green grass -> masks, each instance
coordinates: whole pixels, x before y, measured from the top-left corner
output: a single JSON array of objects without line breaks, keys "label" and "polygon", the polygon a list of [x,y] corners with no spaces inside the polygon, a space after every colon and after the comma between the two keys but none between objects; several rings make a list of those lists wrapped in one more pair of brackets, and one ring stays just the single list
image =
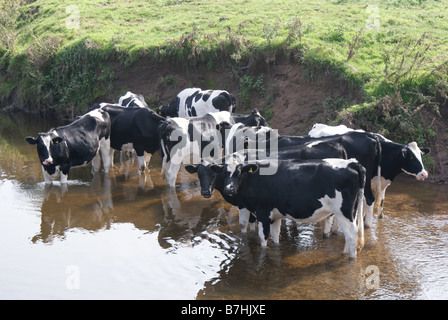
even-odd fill
[{"label": "green grass", "polygon": [[[204,64],[211,68],[222,60],[230,61],[235,67],[244,66],[260,57],[292,50],[309,73],[310,78],[329,75],[336,79],[344,80],[353,89],[362,92],[365,100],[357,108],[370,108],[371,104],[386,96],[399,95],[403,103],[408,103],[416,108],[423,103],[433,104],[433,98],[448,94],[447,68],[448,28],[448,0],[389,0],[381,1],[359,0],[195,0],[82,0],[77,2],[60,0],[27,1],[19,10],[10,9],[11,14],[1,16],[0,83],[0,100],[4,100],[18,90],[21,104],[35,104],[40,108],[67,108],[74,112],[84,110],[88,102],[110,90],[113,74],[111,63],[117,61],[126,67],[146,56],[156,61],[167,59],[187,65]],[[1,0],[0,4],[5,12],[12,0]]]}]

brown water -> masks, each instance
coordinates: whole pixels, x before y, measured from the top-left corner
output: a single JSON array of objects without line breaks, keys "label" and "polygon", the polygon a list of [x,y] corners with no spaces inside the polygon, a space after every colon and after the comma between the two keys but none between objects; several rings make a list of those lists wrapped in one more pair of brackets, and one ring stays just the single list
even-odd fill
[{"label": "brown water", "polygon": [[142,177],[137,172],[136,163],[128,161],[120,172],[118,157],[115,172],[108,177],[101,173],[92,177],[89,167],[71,170],[66,189],[57,182],[45,187],[35,148],[27,144],[23,138],[51,128],[52,123],[1,114],[0,127],[0,143],[8,143],[7,151],[18,153],[20,157],[7,160],[0,155],[0,299],[448,299],[448,187],[403,177],[393,183],[387,192],[385,204],[386,216],[382,219],[374,219],[373,228],[366,230],[366,246],[354,262],[341,255],[345,239],[340,233],[323,240],[321,225],[301,224],[284,220],[282,227],[279,247],[270,242],[267,249],[260,248],[256,231],[243,236],[239,230],[237,210],[225,203],[217,192],[209,199],[201,198],[197,178],[184,171],[180,173],[175,191],[166,186],[160,174],[161,159],[158,153],[152,159],[150,172]]}]

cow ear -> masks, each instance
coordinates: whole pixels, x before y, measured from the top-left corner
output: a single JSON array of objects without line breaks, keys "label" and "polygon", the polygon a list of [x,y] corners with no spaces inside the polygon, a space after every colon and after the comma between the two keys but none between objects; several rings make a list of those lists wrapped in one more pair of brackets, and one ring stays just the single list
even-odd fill
[{"label": "cow ear", "polygon": [[30,137],[26,137],[25,139],[29,144],[33,145],[37,143],[37,138],[35,138],[28,136]]},{"label": "cow ear", "polygon": [[62,142],[64,140],[60,137],[56,137],[52,139],[52,141],[54,144],[58,144]]},{"label": "cow ear", "polygon": [[425,155],[429,154],[431,150],[429,149],[431,148],[420,148],[421,151],[423,155]]},{"label": "cow ear", "polygon": [[210,167],[211,171],[218,174],[218,173],[222,173],[223,171],[224,166],[222,165],[212,164]]},{"label": "cow ear", "polygon": [[403,147],[401,151],[402,151],[402,155],[405,159],[406,158],[408,150],[407,147]]},{"label": "cow ear", "polygon": [[225,121],[223,122],[222,122],[216,125],[216,130],[221,131],[223,129],[228,129],[232,126],[227,122]]},{"label": "cow ear", "polygon": [[242,173],[256,173],[258,171],[259,167],[259,165],[255,164],[247,164],[249,165],[245,165],[242,169]]},{"label": "cow ear", "polygon": [[198,170],[198,168],[192,165],[188,165],[186,166],[185,167],[186,171],[189,173],[193,174],[197,172]]}]

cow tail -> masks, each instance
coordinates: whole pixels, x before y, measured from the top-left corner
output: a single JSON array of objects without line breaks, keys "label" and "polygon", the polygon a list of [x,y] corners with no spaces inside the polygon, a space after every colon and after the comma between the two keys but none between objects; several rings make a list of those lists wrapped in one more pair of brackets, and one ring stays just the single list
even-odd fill
[{"label": "cow tail", "polygon": [[377,167],[377,178],[378,176],[377,182],[375,187],[376,191],[375,199],[376,207],[377,205],[378,214],[380,214],[381,208],[381,204],[380,206],[379,202],[381,198],[381,165],[382,151],[381,142],[379,136],[375,134],[370,134],[370,137],[376,141],[376,156],[375,163]]},{"label": "cow tail", "polygon": [[357,162],[350,165],[358,174],[358,189],[356,210],[356,214],[358,234],[358,247],[360,250],[363,248],[365,240],[364,239],[364,205],[363,207],[364,201],[364,190],[366,182],[366,171],[364,167]]},{"label": "cow tail", "polygon": [[169,122],[167,121],[165,121],[161,123],[158,128],[158,134],[160,143],[160,147],[162,155],[162,159],[164,159],[166,156],[166,162],[170,161],[169,160],[169,152],[166,148],[164,141],[164,133],[166,128],[169,124]]}]

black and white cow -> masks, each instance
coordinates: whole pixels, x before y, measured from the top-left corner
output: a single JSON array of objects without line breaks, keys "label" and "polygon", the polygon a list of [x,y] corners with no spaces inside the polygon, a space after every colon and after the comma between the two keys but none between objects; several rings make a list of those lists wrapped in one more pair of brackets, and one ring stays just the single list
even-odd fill
[{"label": "black and white cow", "polygon": [[[302,222],[318,222],[334,214],[345,237],[346,241],[343,253],[349,253],[350,258],[355,258],[357,245],[362,248],[364,244],[363,219],[359,219],[359,215],[362,211],[365,180],[365,169],[354,159],[290,160],[279,160],[275,163],[277,169],[274,174],[262,174],[260,163],[246,163],[242,157],[232,157],[227,164],[213,166],[212,170],[225,172],[224,192],[231,196],[238,195],[244,205],[249,211],[254,212],[259,223],[259,234],[262,246],[266,246],[270,231],[275,243],[279,243],[279,235],[281,220],[286,217]],[[358,243],[358,230],[360,238]]]},{"label": "black and white cow", "polygon": [[[377,175],[379,169],[381,157],[381,145],[377,136],[363,132],[351,131],[341,135],[316,138],[307,136],[285,136],[279,135],[270,128],[258,128],[255,130],[252,128],[239,128],[234,125],[231,129],[226,141],[226,145],[229,150],[230,146],[241,148],[242,142],[254,145],[253,139],[255,139],[258,147],[261,139],[257,136],[260,131],[263,137],[270,137],[269,144],[276,139],[276,143],[278,150],[285,148],[304,145],[302,146],[314,147],[309,149],[305,148],[306,151],[310,153],[315,151],[319,152],[317,156],[307,158],[323,158],[319,156],[326,147],[328,143],[341,146],[346,154],[346,158],[355,158],[366,170],[366,184],[364,192],[365,202],[364,210],[365,222],[365,227],[370,227],[372,219],[374,207],[375,197],[373,193],[371,179]],[[237,142],[231,140],[235,137]],[[320,149],[315,147],[320,145]],[[250,133],[251,130],[256,132]]]},{"label": "black and white cow", "polygon": [[249,126],[262,126],[266,125],[265,120],[255,108],[250,115],[241,115],[235,114],[225,111],[209,113],[201,117],[183,118],[177,117],[173,118],[169,118],[159,126],[159,134],[163,157],[162,166],[162,174],[165,174],[165,180],[169,186],[174,187],[181,164],[195,163],[199,163],[202,158],[210,156],[214,158],[221,156],[225,132],[225,129],[230,127],[236,123],[242,123]]},{"label": "black and white cow", "polygon": [[96,109],[78,118],[70,124],[65,126],[56,127],[45,133],[40,133],[37,138],[30,137],[26,137],[26,141],[33,145],[37,145],[37,151],[42,167],[43,174],[46,184],[51,184],[53,180],[60,178],[61,184],[66,184],[69,172],[71,168],[84,166],[92,162],[92,171],[97,172],[100,168],[102,158],[105,172],[108,172],[111,164],[110,157],[110,134],[111,126],[109,114],[100,109]]},{"label": "black and white cow", "polygon": [[131,107],[148,108],[148,106],[142,94],[135,94],[129,91],[127,91],[125,95],[120,97],[118,103],[120,105],[124,107]]},{"label": "black and white cow", "polygon": [[[303,159],[301,160],[310,159],[337,158],[346,159],[346,153],[340,145],[331,143],[324,143],[311,147],[305,145],[295,146],[288,148],[283,148],[268,155],[264,150],[245,149],[225,156],[214,161],[207,159],[202,159],[198,165],[188,165],[185,167],[186,171],[192,174],[197,173],[200,182],[201,190],[201,195],[206,198],[210,198],[214,189],[218,190],[226,201],[239,208],[239,222],[242,232],[246,233],[248,222],[255,222],[250,220],[253,216],[250,211],[245,208],[238,194],[231,196],[224,192],[224,173],[219,171],[216,172],[212,169],[216,163],[227,163],[226,158],[238,155],[244,156],[244,161],[254,160],[263,162],[270,161],[293,159]],[[327,237],[330,233],[332,219],[325,222],[324,237]]]},{"label": "black and white cow", "polygon": [[[379,216],[381,216],[386,189],[392,182],[398,174],[403,173],[414,176],[420,181],[424,180],[428,177],[428,173],[425,169],[422,160],[422,156],[430,152],[430,148],[419,148],[416,142],[412,142],[406,145],[400,144],[387,139],[379,134],[371,133],[367,133],[361,130],[355,130],[365,134],[372,134],[376,136],[380,142],[381,148],[380,174],[376,174],[371,178],[372,190],[376,190],[377,194],[376,196]],[[345,134],[356,131],[343,125],[335,127],[322,124],[315,124],[308,134],[312,137],[323,137],[338,134]]]},{"label": "black and white cow", "polygon": [[[94,104],[89,108],[92,110],[106,106],[113,106],[127,108],[145,108],[149,109],[142,94],[135,94],[129,91],[127,91],[125,95],[121,96],[118,101],[118,103],[98,103]],[[123,166],[123,154],[127,154],[131,157],[134,152],[134,149],[132,143],[129,143],[122,146],[120,150],[120,161]],[[111,151],[111,156],[112,166],[114,165],[113,163],[114,153],[113,148]],[[146,157],[148,159],[151,157],[147,154]]]},{"label": "black and white cow", "polygon": [[121,151],[123,147],[131,143],[137,155],[138,163],[140,171],[144,172],[153,153],[157,151],[160,147],[158,135],[158,124],[166,119],[157,114],[152,110],[148,108],[125,108],[114,105],[104,105],[101,109],[108,113],[110,117],[111,126],[110,143],[111,148]]},{"label": "black and white cow", "polygon": [[226,111],[233,113],[235,112],[236,104],[236,100],[234,96],[225,90],[203,90],[199,88],[187,88],[178,93],[177,97],[167,106],[161,106],[158,111],[159,114],[165,117],[179,117],[186,118],[200,116],[213,112]]}]

